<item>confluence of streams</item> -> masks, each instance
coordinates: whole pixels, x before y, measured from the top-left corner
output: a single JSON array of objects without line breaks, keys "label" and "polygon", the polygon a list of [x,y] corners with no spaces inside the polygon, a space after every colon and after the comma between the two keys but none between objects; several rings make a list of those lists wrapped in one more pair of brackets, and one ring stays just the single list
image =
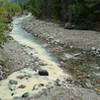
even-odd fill
[{"label": "confluence of streams", "polygon": [[[30,68],[25,68],[13,73],[10,75],[9,75],[7,79],[1,81],[0,84],[0,97],[4,100],[13,100],[14,97],[21,97],[24,93],[29,92],[33,95],[38,92],[42,90],[40,90],[32,91],[33,87],[37,84],[41,84],[41,83],[45,85],[48,85],[51,81],[51,85],[53,84],[56,79],[64,79],[69,77],[69,75],[65,74],[61,68],[60,68],[58,63],[51,58],[53,57],[49,55],[45,49],[46,48],[43,48],[40,44],[35,41],[32,35],[28,33],[23,29],[22,30],[21,24],[24,18],[25,19],[26,19],[32,15],[30,13],[29,15],[20,17],[18,18],[14,18],[13,23],[12,21],[13,27],[13,29],[10,35],[14,40],[23,45],[27,47],[25,48],[29,47],[32,48],[33,51],[31,52],[35,55],[34,56],[38,57],[40,60],[47,64],[48,65],[42,66],[41,67],[41,68],[48,71],[49,72],[49,76],[39,76],[35,71]],[[14,94],[12,97],[11,93],[12,95],[12,91],[9,88],[9,82],[10,80],[14,80],[18,82],[18,84],[13,86],[14,88],[15,86],[15,90],[13,90]],[[21,80],[16,78],[20,75],[25,75],[23,74],[27,74],[29,75],[30,73],[31,77],[28,80],[24,79]],[[22,85],[21,84],[25,85],[26,87],[23,89],[19,89],[18,86]],[[34,54],[34,50],[36,53]]]}]

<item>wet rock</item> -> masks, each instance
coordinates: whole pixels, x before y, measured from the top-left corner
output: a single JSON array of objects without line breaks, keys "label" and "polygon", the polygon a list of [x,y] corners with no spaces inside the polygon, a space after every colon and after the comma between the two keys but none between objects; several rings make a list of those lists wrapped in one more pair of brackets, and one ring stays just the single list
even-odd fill
[{"label": "wet rock", "polygon": [[49,36],[48,38],[49,40],[53,40],[55,38],[53,36]]},{"label": "wet rock", "polygon": [[71,23],[65,23],[65,24],[64,28],[67,29],[72,29],[76,26],[71,24]]},{"label": "wet rock", "polygon": [[45,85],[42,83],[39,84],[40,87]]},{"label": "wet rock", "polygon": [[62,56],[60,58],[62,62],[66,62],[67,58]]},{"label": "wet rock", "polygon": [[20,75],[15,78],[22,80],[25,76],[24,75]]},{"label": "wet rock", "polygon": [[97,49],[95,47],[91,47],[91,50],[94,51]]},{"label": "wet rock", "polygon": [[18,88],[24,89],[26,86],[24,85],[20,85]]},{"label": "wet rock", "polygon": [[72,49],[73,47],[71,44],[70,48]]},{"label": "wet rock", "polygon": [[86,85],[88,88],[92,88],[93,87],[91,83],[92,82],[87,82]]},{"label": "wet rock", "polygon": [[14,97],[13,100],[23,100],[19,97]]},{"label": "wet rock", "polygon": [[9,80],[9,83],[12,85],[17,85],[19,83],[17,81],[13,80]]},{"label": "wet rock", "polygon": [[13,93],[10,95],[13,96],[15,94]]},{"label": "wet rock", "polygon": [[57,40],[52,41],[54,45],[55,44],[56,45],[60,43],[61,41],[57,39]]},{"label": "wet rock", "polygon": [[40,76],[48,76],[49,74],[47,70],[39,70],[38,73]]},{"label": "wet rock", "polygon": [[26,98],[29,97],[29,93],[27,92],[23,94],[22,97],[22,98]]},{"label": "wet rock", "polygon": [[55,82],[56,86],[61,86],[60,80],[58,78]]},{"label": "wet rock", "polygon": [[66,53],[64,55],[65,59],[70,59],[74,57],[73,55]]},{"label": "wet rock", "polygon": [[39,66],[39,62],[35,61],[37,62],[35,62],[36,66]]},{"label": "wet rock", "polygon": [[72,56],[76,57],[82,55],[80,54],[82,53],[77,53]]},{"label": "wet rock", "polygon": [[32,91],[36,89],[36,85],[34,85]]},{"label": "wet rock", "polygon": [[16,88],[16,84],[17,86],[18,82],[14,80],[9,80],[9,82],[8,86],[11,91],[14,91]]},{"label": "wet rock", "polygon": [[9,89],[12,91],[14,91],[16,89],[16,85],[9,85]]},{"label": "wet rock", "polygon": [[100,54],[100,48],[99,48],[97,50]]}]

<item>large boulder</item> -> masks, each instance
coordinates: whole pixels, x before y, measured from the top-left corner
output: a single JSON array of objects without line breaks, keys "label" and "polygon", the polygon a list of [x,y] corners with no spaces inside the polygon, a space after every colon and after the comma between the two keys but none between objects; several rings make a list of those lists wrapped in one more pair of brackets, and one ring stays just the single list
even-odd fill
[{"label": "large boulder", "polygon": [[70,23],[65,23],[64,28],[67,29],[74,29],[75,25],[73,25]]}]

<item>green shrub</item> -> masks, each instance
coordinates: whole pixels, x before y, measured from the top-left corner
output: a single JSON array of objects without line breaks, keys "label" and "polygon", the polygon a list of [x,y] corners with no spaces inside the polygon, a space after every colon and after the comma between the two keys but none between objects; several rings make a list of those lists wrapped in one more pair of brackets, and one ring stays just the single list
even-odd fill
[{"label": "green shrub", "polygon": [[32,11],[33,14],[38,17],[42,17],[44,16],[48,18],[55,19],[62,21],[67,22],[67,21],[77,25],[83,24],[87,25],[91,25],[91,23],[95,23],[99,21],[100,24],[100,0],[30,0],[30,2],[27,6],[27,8],[31,11]]},{"label": "green shrub", "polygon": [[18,4],[12,3],[8,3],[7,0],[0,0],[0,47],[6,40],[6,35],[5,37],[4,31],[8,30],[8,23],[12,21],[11,20],[12,16],[16,15],[17,13],[21,13],[22,11],[21,6]]}]

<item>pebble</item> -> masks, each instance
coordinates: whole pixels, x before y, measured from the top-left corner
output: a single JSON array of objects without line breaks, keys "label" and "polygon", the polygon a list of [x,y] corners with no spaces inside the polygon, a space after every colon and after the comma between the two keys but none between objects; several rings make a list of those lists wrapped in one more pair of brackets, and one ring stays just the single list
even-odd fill
[{"label": "pebble", "polygon": [[22,97],[22,98],[26,98],[29,97],[29,93],[27,92],[23,94]]},{"label": "pebble", "polygon": [[47,70],[39,70],[38,74],[41,76],[48,76],[49,74]]},{"label": "pebble", "polygon": [[26,86],[24,85],[20,85],[18,88],[24,89]]},{"label": "pebble", "polygon": [[97,49],[95,47],[91,47],[91,50],[95,51]]},{"label": "pebble", "polygon": [[13,85],[17,85],[19,83],[17,81],[13,80],[9,80],[9,83]]}]

